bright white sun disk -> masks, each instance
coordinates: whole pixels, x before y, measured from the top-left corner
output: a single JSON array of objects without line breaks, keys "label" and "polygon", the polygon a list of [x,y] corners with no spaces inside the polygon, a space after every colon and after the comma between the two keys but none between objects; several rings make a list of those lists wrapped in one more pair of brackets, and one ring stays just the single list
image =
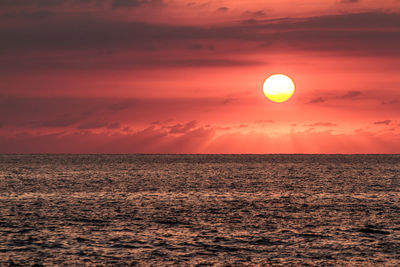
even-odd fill
[{"label": "bright white sun disk", "polygon": [[291,98],[294,92],[295,88],[295,86],[293,82],[288,76],[281,74],[277,74],[270,76],[264,83],[263,87],[263,91],[266,97],[272,101],[280,103],[284,102]]}]

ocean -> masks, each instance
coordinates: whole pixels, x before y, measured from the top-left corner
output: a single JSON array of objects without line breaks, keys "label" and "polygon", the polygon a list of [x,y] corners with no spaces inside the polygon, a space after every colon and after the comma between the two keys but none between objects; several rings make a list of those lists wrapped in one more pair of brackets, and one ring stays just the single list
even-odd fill
[{"label": "ocean", "polygon": [[400,266],[400,155],[0,155],[0,266],[215,266]]}]

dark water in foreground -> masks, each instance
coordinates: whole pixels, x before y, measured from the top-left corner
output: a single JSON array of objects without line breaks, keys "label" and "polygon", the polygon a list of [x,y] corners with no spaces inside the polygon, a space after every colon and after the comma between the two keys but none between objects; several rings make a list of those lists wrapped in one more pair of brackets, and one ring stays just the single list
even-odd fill
[{"label": "dark water in foreground", "polygon": [[0,266],[17,265],[63,265],[68,266],[101,265],[157,265],[198,266],[295,265],[400,266],[400,156],[386,155],[345,156],[297,155],[191,155],[0,155]]}]

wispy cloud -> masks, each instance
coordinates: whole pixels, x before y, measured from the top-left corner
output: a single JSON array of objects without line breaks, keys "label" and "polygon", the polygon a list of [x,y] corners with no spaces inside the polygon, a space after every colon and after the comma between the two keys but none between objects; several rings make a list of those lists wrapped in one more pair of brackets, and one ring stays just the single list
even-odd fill
[{"label": "wispy cloud", "polygon": [[166,128],[170,129],[169,132],[169,133],[174,134],[180,134],[185,133],[193,129],[197,126],[198,122],[195,120],[193,121],[191,121],[185,124],[178,124],[171,126],[167,126],[163,127]]},{"label": "wispy cloud", "polygon": [[331,95],[321,97],[317,97],[312,99],[307,103],[310,104],[316,104],[325,102],[333,100],[340,100],[338,99],[345,100],[353,100],[357,99],[361,94],[362,96],[362,92],[358,91],[348,91],[348,92],[342,95],[333,96]]},{"label": "wispy cloud", "polygon": [[315,122],[317,123],[307,124],[304,126],[311,127],[315,127],[319,126],[328,127],[337,126],[337,124],[328,122]]},{"label": "wispy cloud", "polygon": [[95,121],[88,121],[90,122],[86,122],[78,126],[77,129],[84,130],[90,129],[94,129],[103,128],[107,126],[108,124],[107,122]]},{"label": "wispy cloud", "polygon": [[307,103],[311,104],[315,104],[322,103],[326,101],[324,98],[320,97],[312,99]]},{"label": "wispy cloud", "polygon": [[161,0],[113,0],[112,4],[110,5],[114,8],[134,8],[147,5],[164,5],[165,3]]},{"label": "wispy cloud", "polygon": [[275,121],[273,120],[260,120],[253,122],[256,124],[262,124],[275,123]]},{"label": "wispy cloud", "polygon": [[386,120],[382,121],[377,121],[372,124],[379,125],[388,125],[393,121],[391,120]]},{"label": "wispy cloud", "polygon": [[340,0],[340,3],[348,4],[349,3],[357,3],[360,1],[358,0]]},{"label": "wispy cloud", "polygon": [[230,9],[227,7],[221,7],[216,10],[219,12],[226,12]]}]

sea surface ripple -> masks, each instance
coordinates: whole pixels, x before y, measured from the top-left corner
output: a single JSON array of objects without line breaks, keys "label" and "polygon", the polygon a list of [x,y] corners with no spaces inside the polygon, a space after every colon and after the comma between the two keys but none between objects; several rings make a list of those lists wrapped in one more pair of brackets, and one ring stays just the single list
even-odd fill
[{"label": "sea surface ripple", "polygon": [[400,266],[400,155],[0,155],[0,266],[217,266],[389,266]]}]

